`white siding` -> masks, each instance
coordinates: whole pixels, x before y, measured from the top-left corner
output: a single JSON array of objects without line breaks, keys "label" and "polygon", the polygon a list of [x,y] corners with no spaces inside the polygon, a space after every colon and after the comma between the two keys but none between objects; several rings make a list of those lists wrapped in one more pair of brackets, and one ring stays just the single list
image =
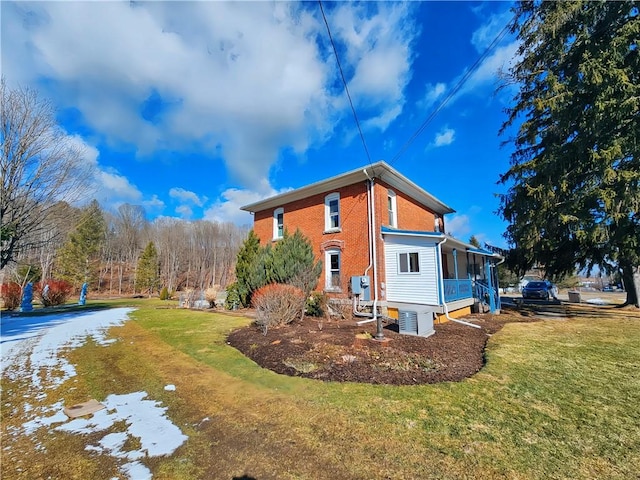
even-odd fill
[{"label": "white siding", "polygon": [[[436,254],[437,250],[435,241],[427,238],[385,236],[384,249],[385,260],[387,300],[394,302],[403,302],[433,305],[438,305],[438,280]],[[420,273],[405,274],[399,274],[398,253],[419,252]]]}]

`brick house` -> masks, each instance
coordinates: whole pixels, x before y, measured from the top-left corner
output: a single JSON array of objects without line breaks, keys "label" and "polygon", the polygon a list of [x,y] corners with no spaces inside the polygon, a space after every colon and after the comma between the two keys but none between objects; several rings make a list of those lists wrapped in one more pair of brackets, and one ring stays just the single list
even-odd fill
[{"label": "brick house", "polygon": [[[433,334],[433,323],[455,318],[471,313],[471,306],[485,304],[493,311],[499,311],[496,264],[503,260],[499,255],[470,245],[445,234],[444,216],[455,211],[384,162],[373,164],[242,207],[254,215],[254,231],[262,244],[279,241],[285,230],[292,232],[298,229],[310,239],[315,255],[323,261],[323,271],[316,290],[325,291],[331,298],[353,301],[355,315],[367,317],[387,316],[398,320],[401,332],[424,335]],[[373,313],[364,313],[365,306]]]}]

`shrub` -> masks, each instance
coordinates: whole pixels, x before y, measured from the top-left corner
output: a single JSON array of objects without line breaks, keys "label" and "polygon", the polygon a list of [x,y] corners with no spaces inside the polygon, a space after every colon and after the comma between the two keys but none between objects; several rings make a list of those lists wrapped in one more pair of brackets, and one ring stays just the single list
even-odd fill
[{"label": "shrub", "polygon": [[197,293],[193,288],[188,288],[184,290],[180,296],[180,306],[183,308],[193,308],[196,300]]},{"label": "shrub", "polygon": [[204,294],[205,296],[205,300],[209,302],[210,309],[211,308],[215,308],[216,304],[217,297],[219,289],[219,285],[213,285],[213,286],[206,289]]},{"label": "shrub", "polygon": [[239,291],[239,286],[236,281],[228,286],[226,291],[225,308],[228,310],[234,310],[241,306],[241,299]]},{"label": "shrub", "polygon": [[0,287],[0,296],[2,299],[3,306],[8,310],[14,310],[19,307],[21,302],[22,290],[19,284],[15,282],[11,282],[9,283],[3,283]]},{"label": "shrub", "polygon": [[310,296],[307,298],[305,311],[307,315],[314,317],[322,317],[325,315],[327,296],[319,292],[312,292]]},{"label": "shrub", "polygon": [[269,327],[289,324],[299,317],[304,307],[306,299],[305,293],[300,289],[291,285],[281,284],[270,284],[259,289],[253,294],[252,299],[253,306],[256,308],[256,324],[263,329],[265,336]]},{"label": "shrub", "polygon": [[[45,307],[62,305],[66,303],[72,292],[73,288],[71,284],[64,280],[47,280],[49,281],[37,284],[35,290],[43,306]],[[45,294],[45,286],[49,287]]]},{"label": "shrub", "polygon": [[159,296],[160,300],[169,300],[170,297],[169,292],[166,286],[164,286],[161,291]]}]

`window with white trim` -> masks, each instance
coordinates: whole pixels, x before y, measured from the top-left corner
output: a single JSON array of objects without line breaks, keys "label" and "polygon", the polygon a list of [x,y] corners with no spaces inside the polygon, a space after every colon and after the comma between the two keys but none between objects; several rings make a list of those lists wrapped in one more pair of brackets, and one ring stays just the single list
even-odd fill
[{"label": "window with white trim", "polygon": [[273,219],[273,239],[279,239],[283,238],[284,234],[284,210],[282,207],[274,210]]},{"label": "window with white trim", "polygon": [[325,197],[325,231],[340,231],[340,196],[338,192],[335,192],[330,194]]},{"label": "window with white trim", "polygon": [[341,291],[341,254],[339,250],[335,249],[331,249],[326,251],[325,252],[325,262],[326,278],[325,287],[327,291]]},{"label": "window with white trim", "polygon": [[418,252],[408,252],[406,253],[399,253],[398,258],[399,273],[419,273],[419,256]]},{"label": "window with white trim", "polygon": [[390,227],[397,228],[398,223],[397,222],[397,204],[396,195],[394,191],[388,189],[387,205],[388,203],[388,224]]}]

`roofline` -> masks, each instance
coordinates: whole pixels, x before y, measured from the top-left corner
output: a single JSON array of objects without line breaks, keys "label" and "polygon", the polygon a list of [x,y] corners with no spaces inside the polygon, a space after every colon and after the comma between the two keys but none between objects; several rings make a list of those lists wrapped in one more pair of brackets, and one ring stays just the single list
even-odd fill
[{"label": "roofline", "polygon": [[467,252],[502,259],[503,257],[496,253],[476,247],[471,244],[467,243],[445,234],[436,232],[409,230],[402,230],[390,228],[382,225],[381,230],[382,235],[388,235],[412,237],[424,237],[445,240],[463,249]]},{"label": "roofline", "polygon": [[240,207],[242,211],[255,212],[276,208],[288,203],[310,197],[310,196],[333,191],[340,188],[373,178],[381,179],[390,186],[406,194],[426,207],[439,214],[455,213],[453,209],[401,174],[384,161],[380,161],[375,163],[317,182]]}]

